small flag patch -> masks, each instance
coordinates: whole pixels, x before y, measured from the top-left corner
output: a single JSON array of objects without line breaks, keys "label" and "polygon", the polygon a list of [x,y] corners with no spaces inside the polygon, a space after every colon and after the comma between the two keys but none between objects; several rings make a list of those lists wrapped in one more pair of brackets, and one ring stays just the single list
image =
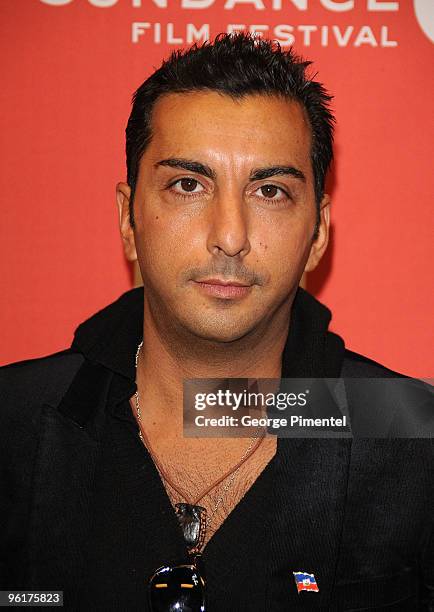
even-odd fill
[{"label": "small flag patch", "polygon": [[298,594],[303,590],[318,592],[319,590],[318,586],[315,579],[314,574],[310,574],[305,572],[293,572],[297,588]]}]

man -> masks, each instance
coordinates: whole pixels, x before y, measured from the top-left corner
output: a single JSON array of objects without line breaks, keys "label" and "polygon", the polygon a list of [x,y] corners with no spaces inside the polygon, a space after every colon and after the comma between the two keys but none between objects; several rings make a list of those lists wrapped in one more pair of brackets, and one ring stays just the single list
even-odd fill
[{"label": "man", "polygon": [[331,312],[298,286],[303,273],[314,269],[327,248],[331,202],[323,187],[332,156],[332,117],[327,91],[306,75],[307,64],[267,42],[240,35],[220,36],[212,43],[174,54],[137,90],[127,128],[127,182],[117,185],[120,226],[127,259],[138,260],[145,288],[129,292],[77,328],[72,348],[46,358],[8,366],[2,372],[1,441],[2,532],[1,589],[64,590],[64,606],[71,610],[198,610],[221,611],[432,609],[434,580],[430,539],[432,511],[432,457],[429,440],[232,438],[186,438],[182,429],[183,380],[196,378],[393,377],[397,374],[345,348],[342,339],[328,331]]}]

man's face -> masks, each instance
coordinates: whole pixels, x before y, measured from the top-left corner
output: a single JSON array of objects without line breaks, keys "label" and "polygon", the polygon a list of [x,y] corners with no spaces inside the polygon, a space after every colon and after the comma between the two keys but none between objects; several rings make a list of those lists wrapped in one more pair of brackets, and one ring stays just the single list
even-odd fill
[{"label": "man's face", "polygon": [[313,172],[310,159],[311,141],[310,129],[304,113],[298,103],[263,95],[251,95],[237,101],[212,91],[165,95],[155,104],[152,120],[152,139],[141,159],[134,201],[135,228],[133,233],[128,222],[128,203],[129,189],[124,183],[118,186],[122,233],[130,255],[136,250],[145,288],[145,294],[154,315],[201,338],[228,343],[265,328],[282,311],[288,312],[303,271],[315,267],[327,245],[328,199],[324,198],[319,238],[312,242],[316,219]]}]

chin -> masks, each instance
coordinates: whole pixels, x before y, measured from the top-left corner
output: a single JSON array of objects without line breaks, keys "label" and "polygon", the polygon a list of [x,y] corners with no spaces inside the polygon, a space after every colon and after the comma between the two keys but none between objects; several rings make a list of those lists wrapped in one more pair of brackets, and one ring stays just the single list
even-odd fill
[{"label": "chin", "polygon": [[212,342],[230,343],[238,340],[242,338],[255,328],[255,323],[251,321],[250,322],[244,321],[213,321],[208,318],[207,320],[199,321],[194,321],[190,320],[186,326],[190,332],[199,338]]}]

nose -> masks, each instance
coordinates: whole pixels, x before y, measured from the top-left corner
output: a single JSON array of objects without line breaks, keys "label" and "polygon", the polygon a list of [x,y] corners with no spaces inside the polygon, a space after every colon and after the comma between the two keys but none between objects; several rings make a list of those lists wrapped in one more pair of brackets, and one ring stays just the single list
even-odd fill
[{"label": "nose", "polygon": [[250,252],[251,248],[249,240],[248,216],[246,207],[242,197],[236,193],[227,190],[223,193],[220,193],[215,199],[211,208],[209,222],[209,228],[207,246],[209,252],[214,256],[224,254],[230,257],[244,257]]}]

